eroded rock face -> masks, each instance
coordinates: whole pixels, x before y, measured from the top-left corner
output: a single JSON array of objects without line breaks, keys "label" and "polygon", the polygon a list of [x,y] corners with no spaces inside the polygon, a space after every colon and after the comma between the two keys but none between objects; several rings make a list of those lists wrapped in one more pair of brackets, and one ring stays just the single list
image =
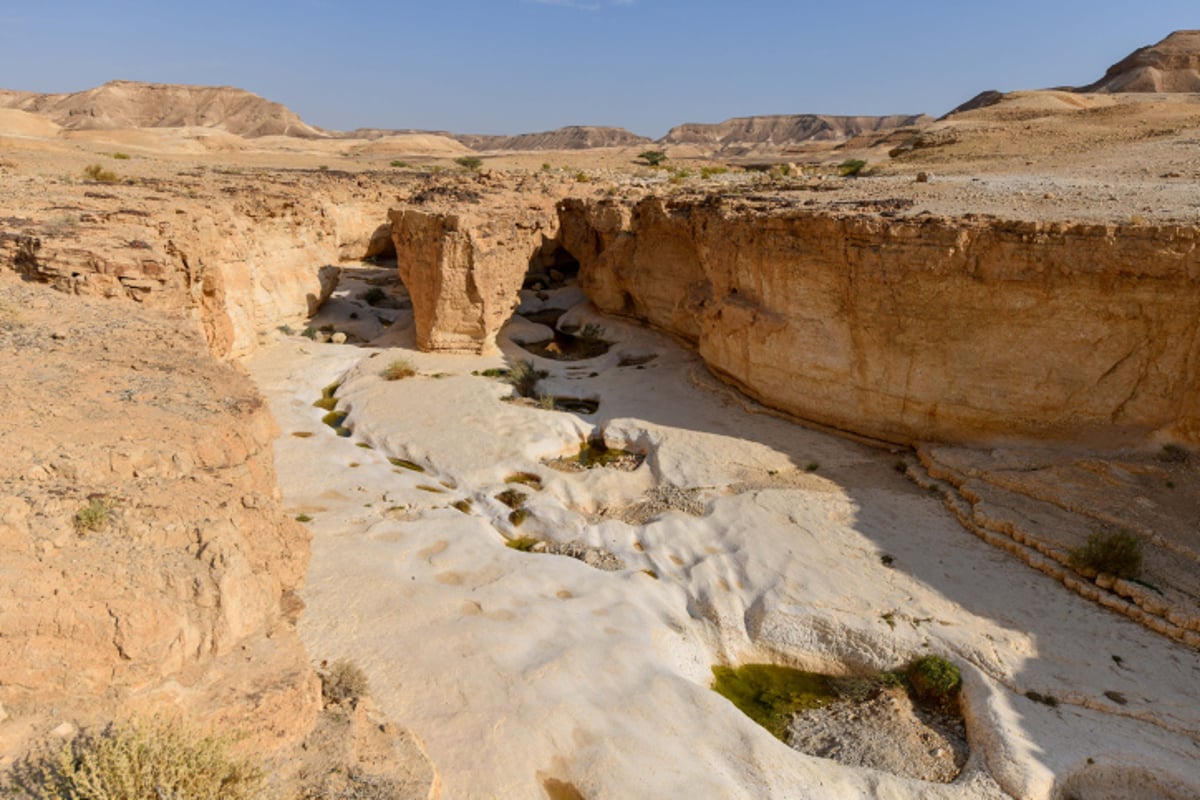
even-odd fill
[{"label": "eroded rock face", "polygon": [[1081,438],[1161,434],[1195,442],[1200,436],[1200,233],[1192,227],[1107,225],[934,218],[886,219],[878,216],[762,210],[747,202],[736,209],[718,199],[671,202],[651,197],[630,208],[613,202],[564,201],[560,206],[562,245],[581,261],[581,282],[592,301],[607,311],[636,317],[694,341],[710,367],[769,405],[828,426],[891,441],[968,441],[999,437]]},{"label": "eroded rock face", "polygon": [[[168,710],[249,734],[253,746],[267,752],[302,741],[320,708],[320,688],[292,624],[303,607],[293,593],[303,581],[309,558],[308,533],[302,525],[285,517],[277,499],[271,446],[276,429],[260,396],[241,371],[210,359],[197,329],[183,317],[146,309],[135,317],[125,304],[59,295],[20,281],[0,274],[0,378],[10,390],[0,431],[0,538],[5,574],[0,590],[0,764],[63,721],[88,726],[125,714]],[[97,503],[100,511],[78,522],[79,511]]]},{"label": "eroded rock face", "polygon": [[408,205],[388,212],[401,277],[413,300],[417,347],[427,351],[481,353],[494,350],[497,330],[509,319],[519,300],[518,294],[531,262],[556,235],[555,200],[563,195],[562,184],[539,178],[528,180],[542,183],[537,192],[517,181],[510,184],[500,176],[483,175],[474,187],[432,183]]},{"label": "eroded rock face", "polygon": [[[319,173],[297,176],[269,173],[253,176],[198,171],[181,175],[169,183],[147,179],[135,184],[97,185],[83,190],[74,185],[44,184],[35,202],[20,196],[19,190],[0,204],[0,218],[9,210],[28,216],[6,217],[0,235],[0,266],[7,266],[31,279],[70,293],[133,300],[145,307],[172,311],[182,309],[202,326],[210,353],[223,357],[238,357],[254,351],[259,333],[312,315],[335,287],[335,271],[322,268],[345,259],[372,255],[372,236],[382,219],[382,190],[365,179],[355,183]],[[62,207],[84,209],[70,214],[52,209]]]}]

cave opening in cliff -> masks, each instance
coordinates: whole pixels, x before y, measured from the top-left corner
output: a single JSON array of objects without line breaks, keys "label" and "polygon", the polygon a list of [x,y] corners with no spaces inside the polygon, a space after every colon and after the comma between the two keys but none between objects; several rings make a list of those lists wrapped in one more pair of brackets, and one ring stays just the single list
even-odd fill
[{"label": "cave opening in cliff", "polygon": [[522,288],[535,291],[542,291],[561,288],[577,279],[580,268],[580,261],[556,240],[551,240],[538,249],[531,258]]}]

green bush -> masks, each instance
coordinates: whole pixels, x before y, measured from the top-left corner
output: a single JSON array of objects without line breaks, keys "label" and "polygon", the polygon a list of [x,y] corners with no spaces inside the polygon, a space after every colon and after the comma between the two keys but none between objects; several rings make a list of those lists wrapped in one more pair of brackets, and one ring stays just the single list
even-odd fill
[{"label": "green bush", "polygon": [[131,158],[128,154],[121,152],[116,152],[112,154],[112,158],[119,160],[128,160]]},{"label": "green bush", "polygon": [[843,177],[857,177],[867,165],[867,161],[860,159],[847,159],[840,164],[838,168],[838,174]]},{"label": "green bush", "polygon": [[658,166],[667,159],[666,151],[656,150],[647,150],[637,156],[646,164],[653,167]]},{"label": "green bush", "polygon": [[396,168],[408,168],[411,166],[408,162],[401,160],[393,160],[390,162],[390,166]]},{"label": "green bush", "polygon": [[455,163],[467,170],[474,171],[479,169],[483,164],[482,159],[472,156],[463,156],[455,159]]},{"label": "green bush", "polygon": [[942,704],[956,696],[961,687],[961,673],[958,667],[946,659],[935,655],[929,655],[916,660],[907,668],[906,675],[910,685],[918,699],[932,704]]},{"label": "green bush", "polygon": [[31,790],[37,800],[157,800],[161,798],[196,800],[257,800],[265,795],[265,774],[254,764],[229,755],[230,740],[226,737],[199,735],[177,721],[157,719],[120,725],[114,723],[98,734],[79,736],[64,746],[57,759],[28,764],[17,770],[16,786]]},{"label": "green bush", "polygon": [[347,701],[355,701],[370,694],[368,680],[364,672],[355,664],[347,659],[338,659],[320,673],[323,698],[327,704],[337,704]]},{"label": "green bush", "polygon": [[1129,531],[1093,531],[1089,536],[1086,544],[1071,551],[1069,563],[1075,569],[1085,573],[1103,573],[1126,579],[1136,578],[1140,574],[1143,560],[1141,539]]}]

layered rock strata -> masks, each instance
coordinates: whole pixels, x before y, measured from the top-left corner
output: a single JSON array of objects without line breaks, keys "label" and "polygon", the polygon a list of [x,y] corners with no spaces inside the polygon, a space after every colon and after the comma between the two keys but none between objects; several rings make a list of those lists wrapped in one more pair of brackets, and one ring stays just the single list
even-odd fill
[{"label": "layered rock strata", "polygon": [[611,201],[560,203],[561,243],[581,264],[581,282],[593,302],[605,311],[635,317],[693,341],[710,367],[768,405],[833,428],[894,442],[963,442],[1004,437],[1108,442],[1156,435],[1200,441],[1200,235],[1194,227],[1027,222],[977,218],[898,217],[768,208],[716,198],[670,201],[653,196],[631,206]]}]

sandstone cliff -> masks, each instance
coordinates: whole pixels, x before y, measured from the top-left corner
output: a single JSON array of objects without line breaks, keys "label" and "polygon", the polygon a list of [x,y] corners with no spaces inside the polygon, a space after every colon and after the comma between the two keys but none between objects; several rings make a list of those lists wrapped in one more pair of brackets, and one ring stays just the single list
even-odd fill
[{"label": "sandstone cliff", "polygon": [[81,92],[58,94],[41,94],[0,90],[0,107],[15,108],[44,115],[65,128],[75,130],[178,127],[210,127],[247,137],[278,135],[312,138],[324,136],[325,132],[303,122],[299,116],[284,106],[239,88],[149,83],[115,80]]},{"label": "sandstone cliff", "polygon": [[767,404],[830,427],[891,441],[965,441],[1004,437],[1071,439],[1165,436],[1200,441],[1200,256],[1194,227],[1093,225],[934,218],[892,219],[797,211],[769,212],[716,199],[672,202],[650,197],[632,207],[610,202],[564,201],[560,206],[562,244],[581,262],[581,283],[601,309],[638,318],[694,341],[709,366]]}]

